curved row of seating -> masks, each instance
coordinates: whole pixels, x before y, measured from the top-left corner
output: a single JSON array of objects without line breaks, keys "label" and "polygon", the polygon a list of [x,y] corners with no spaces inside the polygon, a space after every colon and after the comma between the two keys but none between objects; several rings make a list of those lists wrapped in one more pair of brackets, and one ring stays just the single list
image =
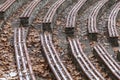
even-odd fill
[{"label": "curved row of seating", "polygon": [[86,2],[88,1],[86,0],[79,0],[69,13],[67,19],[67,21],[65,29],[65,33],[68,35],[73,35],[74,33],[75,25],[76,21],[76,17],[78,12],[80,9],[85,3]]},{"label": "curved row of seating", "polygon": [[108,32],[110,40],[110,41],[112,44],[113,45],[119,46],[118,45],[118,38],[119,36],[116,25],[116,19],[118,14],[120,10],[120,2],[118,2],[112,10],[109,16],[108,21],[108,27],[107,25],[108,29]]},{"label": "curved row of seating", "polygon": [[[73,80],[71,76],[63,64],[58,55],[58,53],[55,48],[52,41],[51,33],[48,33],[46,32],[40,35],[41,40],[41,44],[42,48],[47,60],[49,65],[57,80]],[[100,74],[89,60],[83,51],[82,48],[78,39],[77,40],[73,39],[69,39],[70,46],[72,51],[72,54],[78,63],[81,68],[81,69],[88,78],[90,80],[105,80],[101,74]],[[114,59],[111,58],[109,54],[101,44],[100,44],[96,46],[95,45],[94,50],[103,61],[105,65],[109,68],[111,72],[115,77],[115,78],[119,80],[120,79],[119,66]],[[67,3],[67,1],[65,0],[58,0],[53,4],[45,16],[43,21],[42,26],[43,31],[52,31],[53,27],[52,25],[54,24],[53,22],[58,10],[61,6],[62,5]],[[37,13],[38,7],[41,7],[41,0],[34,0],[36,1],[32,1],[21,15],[20,17],[22,25],[32,23],[33,17],[33,15],[36,15]],[[90,34],[94,34],[94,33],[96,34],[91,36],[94,37],[98,32],[96,22],[97,19],[96,18],[101,7],[105,5],[108,1],[109,0],[102,0],[98,2],[98,3],[92,11],[88,20],[88,33]],[[70,30],[75,28],[76,16],[81,7],[88,1],[86,0],[79,0],[78,2],[73,8],[68,15],[67,19],[66,28],[65,30],[69,32],[66,32],[66,34],[74,34],[74,29],[73,32],[71,31]],[[24,52],[28,54],[26,51],[27,51],[27,49],[23,41],[23,46],[25,47],[25,51],[23,51],[20,39],[22,38],[18,37],[18,40],[15,40],[14,45],[15,43],[16,54],[18,54],[22,56],[21,59],[23,64],[23,69],[26,69],[26,65],[27,64],[23,63],[25,61],[23,57],[24,56],[23,53]],[[21,72],[19,72],[20,68],[20,63],[18,59],[20,58],[16,57],[18,69],[19,74],[21,77]],[[119,13],[114,10],[119,10],[117,6],[117,9],[115,9],[111,12],[115,12],[114,15],[115,16]],[[28,80],[29,80],[29,77],[27,73],[26,74],[25,78]],[[31,72],[32,79],[35,80],[34,75],[33,77],[33,72]],[[20,28],[18,33],[20,37],[21,33],[21,28]],[[110,17],[110,19],[113,18],[114,20],[113,24],[115,24],[115,17]],[[16,37],[13,39],[16,39],[17,33],[15,28],[15,35]],[[18,45],[20,49],[19,50],[17,49]],[[28,61],[29,63],[29,59],[27,56]],[[29,67],[31,69],[32,69],[30,65]],[[29,21],[29,19],[32,19],[32,20]],[[22,80],[22,77],[19,78]],[[27,27],[29,25],[25,26]],[[117,38],[119,36],[118,34]],[[108,62],[105,61],[108,60]],[[36,12],[35,14],[33,13]],[[112,27],[111,29],[113,30]],[[119,3],[116,5],[118,5]],[[2,9],[1,7],[0,9]],[[114,29],[116,29],[115,27]],[[46,2],[47,4],[47,1]]]}]

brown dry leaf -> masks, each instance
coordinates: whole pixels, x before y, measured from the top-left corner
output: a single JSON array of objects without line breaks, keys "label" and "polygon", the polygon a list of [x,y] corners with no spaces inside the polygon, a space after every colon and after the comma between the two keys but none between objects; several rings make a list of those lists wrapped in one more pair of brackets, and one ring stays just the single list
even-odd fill
[{"label": "brown dry leaf", "polygon": [[119,50],[119,48],[115,47],[113,49],[115,52]]},{"label": "brown dry leaf", "polygon": [[43,59],[39,61],[42,63],[44,63],[46,61]]},{"label": "brown dry leaf", "polygon": [[120,22],[117,22],[116,25],[119,26],[120,26]]},{"label": "brown dry leaf", "polygon": [[7,40],[7,38],[1,38],[1,41],[6,42]]},{"label": "brown dry leaf", "polygon": [[57,21],[56,24],[56,25],[60,25],[61,23],[61,21]]}]

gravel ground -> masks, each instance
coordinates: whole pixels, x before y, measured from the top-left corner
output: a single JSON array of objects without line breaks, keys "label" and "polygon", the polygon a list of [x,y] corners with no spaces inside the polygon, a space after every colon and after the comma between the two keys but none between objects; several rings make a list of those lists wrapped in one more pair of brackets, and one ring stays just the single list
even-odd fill
[{"label": "gravel ground", "polygon": [[1,55],[0,60],[0,66],[1,64],[0,69],[0,78],[4,78],[9,79],[13,78],[13,80],[14,80],[14,77],[16,80],[16,74],[17,76],[16,69],[16,68],[14,56],[15,56],[14,53],[13,45],[11,45],[11,40],[13,35],[13,31],[10,23],[9,22],[5,22],[7,23],[5,24],[3,29],[1,30],[0,39],[0,57]]},{"label": "gravel ground", "polygon": [[[52,80],[51,76],[50,73],[51,75],[47,62],[45,60],[44,56],[43,58],[43,53],[41,51],[40,39],[40,35],[39,31],[34,28],[30,28],[29,31],[27,41],[27,45],[30,57],[32,64],[33,70],[36,76],[36,77],[40,78],[44,80]],[[39,78],[38,80],[40,80]]]}]

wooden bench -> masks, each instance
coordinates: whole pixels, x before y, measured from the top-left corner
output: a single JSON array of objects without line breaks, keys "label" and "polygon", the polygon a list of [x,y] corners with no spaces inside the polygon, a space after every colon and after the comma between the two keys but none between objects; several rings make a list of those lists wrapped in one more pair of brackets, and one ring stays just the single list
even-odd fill
[{"label": "wooden bench", "polygon": [[88,1],[86,0],[79,0],[69,13],[67,19],[66,27],[65,28],[65,32],[67,36],[73,36],[75,31],[76,17],[78,12],[85,3],[86,2]]},{"label": "wooden bench", "polygon": [[116,25],[116,19],[118,14],[120,10],[120,2],[118,2],[113,9],[110,14],[108,20],[108,30],[109,40],[113,46],[118,46],[118,38],[119,36]]},{"label": "wooden bench", "polygon": [[6,0],[2,5],[1,7],[0,5],[0,20],[6,20],[11,14],[13,12],[18,8],[16,0]]},{"label": "wooden bench", "polygon": [[53,44],[51,34],[49,33],[44,33],[40,35],[41,39],[41,44],[43,52],[44,53],[50,67],[54,74],[56,78],[56,79],[53,80],[73,80],[69,73],[63,64],[58,55],[59,54],[56,50]]},{"label": "wooden bench", "polygon": [[62,11],[68,6],[69,2],[68,0],[59,0],[55,2],[50,8],[44,18],[42,23],[42,27],[43,31],[47,31],[52,32],[54,23],[55,22],[55,18],[57,15],[58,14]]},{"label": "wooden bench", "polygon": [[36,0],[38,1],[33,0],[27,7],[21,15],[20,17],[20,21],[22,25],[26,25],[27,24],[28,26],[29,22],[29,19],[31,15],[36,9],[34,9],[38,7],[36,6],[42,1],[40,0]]},{"label": "wooden bench", "polygon": [[87,57],[85,53],[83,51],[81,44],[78,39],[69,39],[70,48],[69,51],[71,48],[71,53],[68,54],[72,54],[72,56],[76,59],[74,60],[78,63],[74,63],[79,65],[75,65],[78,66],[78,68],[82,68],[81,69],[85,75],[86,75],[89,80],[105,80],[103,77],[97,70]]},{"label": "wooden bench", "polygon": [[41,8],[46,4],[48,0],[40,1],[42,0],[33,0],[27,7],[24,11],[19,18],[20,18],[20,22],[23,26],[27,26],[31,24],[32,24],[33,21],[40,9]]},{"label": "wooden bench", "polygon": [[111,76],[114,76],[115,80],[120,80],[120,65],[114,60],[110,54],[111,53],[107,53],[109,52],[104,48],[106,47],[103,47],[103,45],[99,43],[98,45],[97,43],[96,47],[95,45],[93,50],[94,54],[99,58],[97,59],[101,59],[99,61],[103,64],[104,63],[108,69],[109,69],[112,74]]},{"label": "wooden bench", "polygon": [[99,33],[97,27],[97,21],[98,13],[102,13],[99,11],[101,11],[103,6],[108,3],[109,0],[100,0],[97,4],[93,9],[89,16],[88,21],[88,33],[90,40],[98,41],[97,40],[97,34]]}]

